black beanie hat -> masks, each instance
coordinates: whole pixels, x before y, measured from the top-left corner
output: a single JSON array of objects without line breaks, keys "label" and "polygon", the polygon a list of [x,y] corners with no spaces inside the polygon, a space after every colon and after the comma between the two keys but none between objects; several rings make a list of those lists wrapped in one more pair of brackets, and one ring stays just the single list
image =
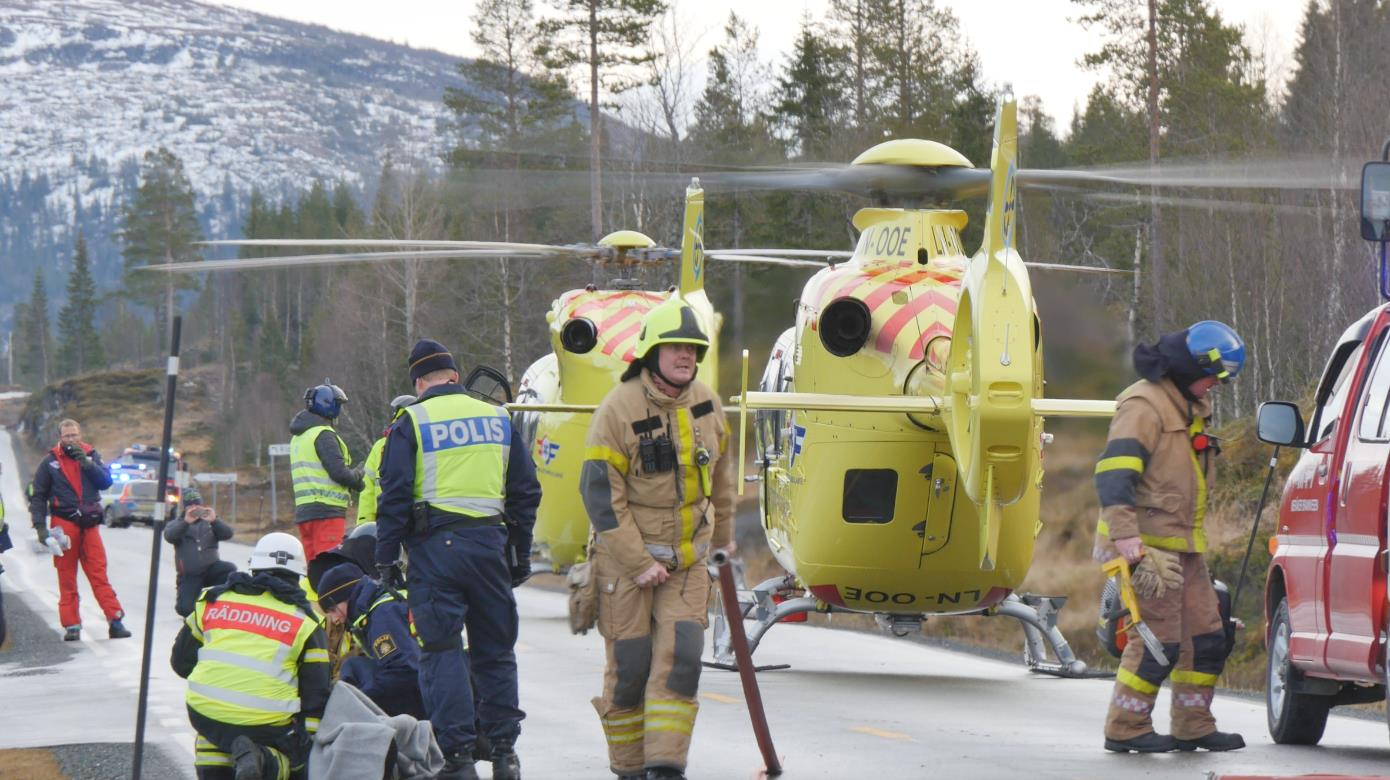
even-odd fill
[{"label": "black beanie hat", "polygon": [[355,564],[349,563],[342,563],[328,570],[320,579],[318,585],[318,598],[320,606],[326,611],[349,598],[355,585],[361,580],[364,575],[362,569]]},{"label": "black beanie hat", "polygon": [[419,339],[410,353],[409,362],[410,378],[412,382],[420,377],[437,370],[450,369],[457,371],[458,367],[453,357],[443,345],[431,339]]},{"label": "black beanie hat", "polygon": [[1199,366],[1187,347],[1187,330],[1162,335],[1155,345],[1140,344],[1134,348],[1133,359],[1134,368],[1141,377],[1152,382],[1158,382],[1165,376],[1170,377],[1184,396],[1191,400],[1196,400],[1190,394],[1188,386],[1210,374]]}]

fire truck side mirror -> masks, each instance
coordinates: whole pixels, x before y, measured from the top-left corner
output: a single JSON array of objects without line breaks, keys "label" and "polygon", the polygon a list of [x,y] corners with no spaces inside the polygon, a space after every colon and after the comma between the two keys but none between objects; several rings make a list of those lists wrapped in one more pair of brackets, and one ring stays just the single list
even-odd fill
[{"label": "fire truck side mirror", "polygon": [[1390,239],[1390,162],[1374,161],[1364,164],[1362,175],[1361,198],[1361,237],[1368,241],[1384,242]]},{"label": "fire truck side mirror", "polygon": [[1257,418],[1257,437],[1262,441],[1270,444],[1303,448],[1307,446],[1304,423],[1297,405],[1279,401],[1263,402],[1259,408]]}]

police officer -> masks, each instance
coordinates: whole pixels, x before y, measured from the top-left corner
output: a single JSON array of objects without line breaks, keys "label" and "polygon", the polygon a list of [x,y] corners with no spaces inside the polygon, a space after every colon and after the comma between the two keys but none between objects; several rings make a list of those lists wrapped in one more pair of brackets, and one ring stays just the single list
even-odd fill
[{"label": "police officer", "polygon": [[332,427],[347,399],[342,389],[326,381],[322,384],[308,389],[304,395],[305,409],[297,413],[290,423],[291,442],[290,447],[291,469],[295,498],[295,521],[309,561],[319,554],[336,546],[344,537],[350,492],[363,490],[362,472],[351,468],[352,460],[346,444]]},{"label": "police officer", "polygon": [[306,571],[303,545],[290,534],[274,532],[259,539],[250,560],[250,573],[233,573],[225,585],[204,591],[175,641],[171,661],[174,671],[189,681],[186,700],[190,721],[198,735],[195,744],[195,767],[201,780],[283,780],[303,770],[331,688],[325,635],[298,582]]},{"label": "police officer", "polygon": [[356,687],[371,699],[388,715],[408,714],[422,720],[427,718],[419,687],[419,647],[411,630],[408,606],[396,593],[364,574],[362,570],[352,563],[342,563],[325,572],[318,585],[319,603],[329,621],[345,625],[363,654],[347,657],[341,668],[339,679]]},{"label": "police officer", "polygon": [[725,457],[729,436],[720,402],[714,390],[695,379],[697,366],[710,345],[693,309],[677,294],[645,316],[634,358],[618,387],[610,392],[597,410],[586,444],[580,491],[595,534],[592,562],[599,587],[598,629],[605,639],[607,656],[603,696],[593,700],[607,739],[611,771],[623,778],[683,778],[698,703],[696,698],[710,581],[706,565],[711,550],[722,548],[732,554],[735,490],[732,458]]},{"label": "police officer", "polygon": [[[493,778],[519,778],[519,764],[514,747],[524,715],[518,706],[515,648],[519,622],[512,588],[521,576],[520,562],[509,568],[506,553],[509,520],[525,531],[521,562],[529,561],[529,536],[541,495],[528,447],[515,435],[506,410],[470,396],[459,384],[458,368],[452,355],[437,341],[422,338],[411,351],[408,369],[419,399],[387,436],[378,498],[376,563],[383,582],[396,585],[400,577],[400,549],[403,543],[410,558],[407,596],[421,646],[420,683],[428,714],[445,757],[444,780],[476,778],[471,748],[477,739],[473,684],[477,687],[476,721],[492,742]],[[470,649],[465,655],[461,634],[466,624]]]},{"label": "police officer", "polygon": [[356,526],[375,522],[377,510],[377,497],[379,490],[380,464],[386,441],[391,429],[404,413],[405,408],[416,401],[416,396],[406,394],[398,396],[391,401],[392,416],[382,434],[373,444],[363,463],[363,488],[358,498]]},{"label": "police officer", "polygon": [[[1159,752],[1196,750],[1225,751],[1245,747],[1241,735],[1219,731],[1210,709],[1215,686],[1229,651],[1216,593],[1204,559],[1206,548],[1204,517],[1214,472],[1215,440],[1204,431],[1212,412],[1208,392],[1238,375],[1245,361],[1245,344],[1229,326],[1215,321],[1201,321],[1182,331],[1163,335],[1155,345],[1140,345],[1134,352],[1134,366],[1142,378],[1119,395],[1105,450],[1095,469],[1095,483],[1102,509],[1097,531],[1096,556],[1101,562],[1121,555],[1139,572],[1175,557],[1180,576],[1177,587],[1163,588],[1160,578],[1147,577],[1148,588],[1135,587],[1144,621],[1158,638],[1171,665],[1163,665],[1133,632],[1124,650],[1105,725],[1105,748],[1114,751]],[[1172,680],[1171,736],[1155,733],[1151,713],[1164,678]]]}]

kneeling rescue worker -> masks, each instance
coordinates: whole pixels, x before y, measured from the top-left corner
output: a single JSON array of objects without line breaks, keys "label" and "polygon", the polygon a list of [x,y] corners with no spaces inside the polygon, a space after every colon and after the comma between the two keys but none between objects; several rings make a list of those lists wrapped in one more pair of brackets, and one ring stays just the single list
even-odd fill
[{"label": "kneeling rescue worker", "polygon": [[312,742],[329,695],[331,683],[325,635],[298,582],[306,572],[303,545],[290,534],[275,532],[260,538],[250,559],[250,573],[233,573],[225,585],[204,591],[176,639],[171,660],[174,671],[189,681],[186,699],[190,722],[198,733],[195,746],[195,766],[200,780],[281,780],[303,776]]},{"label": "kneeling rescue worker", "polygon": [[[1132,628],[1123,653],[1105,725],[1105,748],[1114,751],[1159,752],[1196,750],[1225,751],[1245,747],[1241,735],[1219,731],[1210,709],[1216,684],[1230,650],[1213,584],[1205,562],[1206,540],[1203,522],[1218,448],[1205,428],[1212,411],[1208,393],[1218,382],[1225,383],[1239,373],[1245,361],[1245,344],[1228,325],[1204,320],[1183,331],[1163,335],[1156,345],[1140,345],[1134,352],[1134,367],[1143,378],[1119,394],[1105,450],[1094,471],[1101,511],[1094,554],[1102,562],[1121,555],[1132,567],[1141,616],[1160,643],[1168,664],[1157,658]],[[1155,734],[1151,714],[1163,679],[1172,679],[1171,735]]]},{"label": "kneeling rescue worker", "polygon": [[710,584],[707,563],[712,548],[733,552],[733,459],[725,456],[729,434],[720,402],[713,389],[695,379],[697,365],[710,346],[693,309],[677,294],[645,316],[633,362],[597,410],[587,439],[581,481],[582,497],[593,528],[592,563],[598,587],[598,628],[605,640],[607,660],[602,697],[593,700],[607,739],[611,770],[621,778],[683,778],[698,705],[696,698]]},{"label": "kneeling rescue worker", "polygon": [[389,715],[408,714],[418,719],[427,719],[419,684],[419,647],[411,629],[409,612],[405,600],[396,598],[399,594],[368,577],[354,563],[342,563],[327,571],[320,580],[317,589],[319,603],[329,621],[345,626],[364,655],[352,655],[343,662],[338,679],[356,687]]},{"label": "kneeling rescue worker", "polygon": [[[422,338],[410,352],[409,372],[419,399],[389,432],[382,461],[378,504],[376,562],[382,584],[398,588],[401,578],[400,549],[403,544],[409,555],[407,599],[420,645],[420,686],[428,716],[446,760],[439,780],[469,780],[477,777],[473,755],[479,727],[490,740],[493,780],[515,780],[521,776],[515,745],[525,713],[519,707],[515,647],[520,623],[512,589],[518,577],[507,562],[508,520],[525,529],[526,549],[518,549],[520,561],[529,562],[529,539],[541,493],[528,447],[515,434],[507,410],[470,396],[460,384],[455,358],[438,342]],[[470,644],[465,654],[461,636],[466,625]]]}]

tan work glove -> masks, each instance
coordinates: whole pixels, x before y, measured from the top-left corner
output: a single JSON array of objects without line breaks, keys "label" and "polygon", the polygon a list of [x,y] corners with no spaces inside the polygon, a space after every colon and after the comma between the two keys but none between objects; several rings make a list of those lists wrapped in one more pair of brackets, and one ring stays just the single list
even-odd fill
[{"label": "tan work glove", "polygon": [[1146,546],[1144,557],[1133,567],[1131,578],[1135,593],[1142,598],[1150,599],[1162,597],[1168,591],[1181,587],[1183,579],[1181,561],[1176,553]]}]

